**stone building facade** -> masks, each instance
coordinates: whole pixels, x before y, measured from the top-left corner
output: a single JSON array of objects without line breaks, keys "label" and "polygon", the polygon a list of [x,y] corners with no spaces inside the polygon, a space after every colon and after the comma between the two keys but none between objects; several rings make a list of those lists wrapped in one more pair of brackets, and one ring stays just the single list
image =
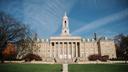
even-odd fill
[{"label": "stone building facade", "polygon": [[50,37],[50,39],[37,39],[36,45],[38,45],[40,47],[38,51],[36,53],[42,57],[43,61],[45,61],[62,62],[66,61],[69,62],[75,62],[75,60],[80,61],[80,60],[84,60],[84,61],[88,60],[89,55],[98,54],[100,53],[103,57],[103,55],[108,55],[110,59],[111,58],[116,58],[116,51],[114,41],[109,39],[94,39],[96,38],[92,39],[88,39],[82,38],[79,36],[72,36],[69,31],[69,23],[67,15],[65,14],[63,18],[62,27],[62,31],[60,35],[61,36]]}]

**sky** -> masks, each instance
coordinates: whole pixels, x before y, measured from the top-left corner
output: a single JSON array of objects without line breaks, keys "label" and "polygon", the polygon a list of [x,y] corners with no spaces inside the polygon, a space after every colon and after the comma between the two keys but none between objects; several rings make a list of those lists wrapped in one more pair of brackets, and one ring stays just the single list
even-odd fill
[{"label": "sky", "polygon": [[93,37],[93,33],[97,33],[97,36],[101,36],[112,37],[121,33],[126,34],[128,34],[128,0],[0,0],[0,13],[1,11],[11,15],[12,16],[17,20],[22,22],[27,25],[31,30],[33,33],[37,33],[39,38],[48,38],[52,36],[58,36],[61,34],[62,22],[62,17],[63,17],[65,12],[66,12],[68,17],[69,17],[69,24],[70,32],[72,36],[80,36],[84,38],[91,38]]}]

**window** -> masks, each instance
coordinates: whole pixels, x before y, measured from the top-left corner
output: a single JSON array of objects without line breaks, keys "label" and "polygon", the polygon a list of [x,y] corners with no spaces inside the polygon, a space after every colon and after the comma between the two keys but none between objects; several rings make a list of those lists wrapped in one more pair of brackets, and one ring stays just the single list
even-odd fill
[{"label": "window", "polygon": [[65,23],[66,25],[66,20]]},{"label": "window", "polygon": [[66,34],[66,29],[65,32]]},{"label": "window", "polygon": [[54,46],[54,43],[52,41],[52,46]]},{"label": "window", "polygon": [[66,20],[65,23],[65,28],[67,25],[66,24]]}]

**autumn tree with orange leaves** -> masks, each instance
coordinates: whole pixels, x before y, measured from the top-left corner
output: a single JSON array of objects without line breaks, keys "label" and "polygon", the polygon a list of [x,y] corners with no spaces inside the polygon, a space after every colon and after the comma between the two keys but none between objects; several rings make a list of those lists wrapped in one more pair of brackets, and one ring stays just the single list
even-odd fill
[{"label": "autumn tree with orange leaves", "polygon": [[13,58],[16,54],[16,48],[15,44],[14,44],[10,42],[9,43],[8,41],[7,46],[3,51],[2,53],[4,57],[4,59],[13,59]]}]

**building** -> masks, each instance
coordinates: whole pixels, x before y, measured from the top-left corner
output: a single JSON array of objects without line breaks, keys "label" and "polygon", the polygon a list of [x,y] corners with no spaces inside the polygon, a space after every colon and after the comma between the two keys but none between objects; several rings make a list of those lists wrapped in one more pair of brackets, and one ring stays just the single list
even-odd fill
[{"label": "building", "polygon": [[98,40],[95,33],[95,38],[93,39],[88,39],[82,38],[79,36],[72,36],[70,33],[68,17],[67,18],[66,12],[63,18],[62,26],[62,30],[60,36],[50,37],[50,39],[37,39],[36,45],[38,45],[40,47],[38,51],[36,52],[34,53],[36,53],[42,57],[43,61],[61,62],[62,63],[66,61],[66,62],[70,62],[71,64],[71,62],[82,61],[87,61],[89,56],[95,54],[108,55],[110,59],[111,58],[116,58],[116,51],[114,41],[106,38],[105,39],[99,38]]}]

